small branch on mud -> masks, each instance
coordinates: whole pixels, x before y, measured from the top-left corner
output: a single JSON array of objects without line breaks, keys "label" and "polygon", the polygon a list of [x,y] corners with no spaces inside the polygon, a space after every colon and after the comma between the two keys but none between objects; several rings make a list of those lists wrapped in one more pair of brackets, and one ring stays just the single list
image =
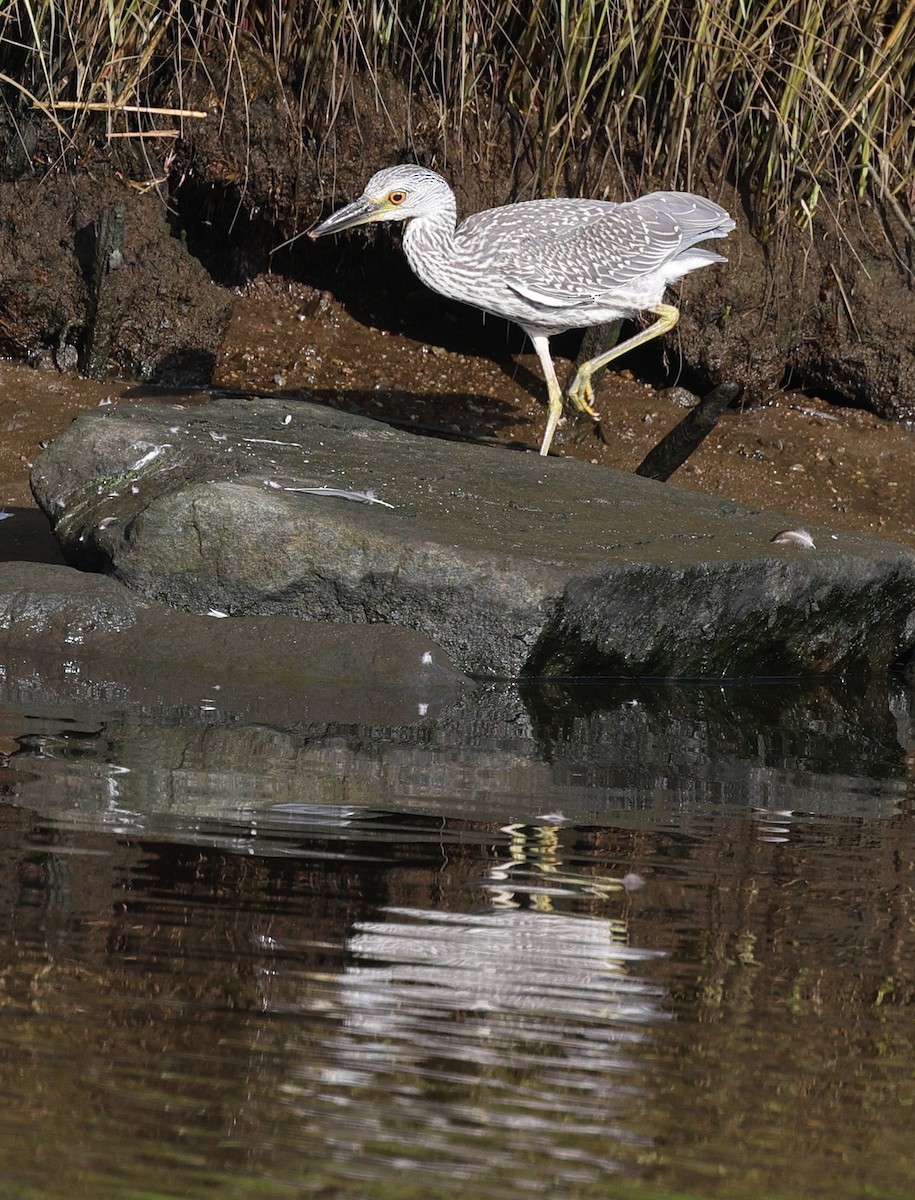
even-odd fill
[{"label": "small branch on mud", "polygon": [[634,472],[640,476],[665,482],[689,457],[713,429],[722,413],[736,397],[740,389],[734,383],[723,383],[711,390],[665,436],[645,457]]}]

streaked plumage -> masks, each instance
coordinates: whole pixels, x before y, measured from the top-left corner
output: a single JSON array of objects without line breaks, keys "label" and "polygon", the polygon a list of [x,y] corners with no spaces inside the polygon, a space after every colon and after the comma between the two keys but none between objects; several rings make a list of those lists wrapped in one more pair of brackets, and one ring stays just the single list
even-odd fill
[{"label": "streaked plumage", "polygon": [[442,177],[419,166],[399,165],[374,174],[361,197],[317,226],[310,235],[317,237],[379,220],[405,220],[404,251],[415,274],[433,290],[519,324],[531,339],[544,371],[550,396],[547,426],[540,452],[547,455],[561,412],[562,396],[548,348],[548,337],[569,329],[592,326],[649,310],[659,318],[652,326],[580,367],[567,393],[572,404],[593,416],[590,377],[610,360],[672,327],[680,316],[676,308],[661,303],[665,288],[691,271],[725,259],[697,243],[726,236],[735,226],[728,212],[710,200],[687,193],[656,192],[626,203],[581,199],[547,199],[523,202],[473,214],[458,225],[455,195]]}]

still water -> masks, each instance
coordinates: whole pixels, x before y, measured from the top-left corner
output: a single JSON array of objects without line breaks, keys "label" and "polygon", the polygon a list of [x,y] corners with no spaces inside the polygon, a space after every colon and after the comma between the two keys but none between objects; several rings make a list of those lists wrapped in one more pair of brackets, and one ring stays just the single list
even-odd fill
[{"label": "still water", "polygon": [[580,687],[522,694],[510,686],[477,689],[397,723],[295,720],[308,706],[292,696],[286,720],[250,721],[213,701],[183,710],[104,692],[69,702],[44,690],[38,667],[0,692],[0,738],[8,756],[0,775],[0,1196],[26,1200],[233,1200],[630,1197],[634,1200],[911,1198],[915,1184],[915,855],[911,695],[901,682],[860,694],[823,687]]}]

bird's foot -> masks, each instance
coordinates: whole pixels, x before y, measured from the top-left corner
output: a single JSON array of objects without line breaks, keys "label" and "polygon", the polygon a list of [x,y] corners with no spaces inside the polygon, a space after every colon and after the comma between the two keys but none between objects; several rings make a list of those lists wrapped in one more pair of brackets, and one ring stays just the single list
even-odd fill
[{"label": "bird's foot", "polygon": [[567,394],[568,401],[579,411],[587,414],[596,422],[600,422],[600,414],[593,409],[594,396],[592,387],[589,378],[582,379],[580,373],[575,378]]}]

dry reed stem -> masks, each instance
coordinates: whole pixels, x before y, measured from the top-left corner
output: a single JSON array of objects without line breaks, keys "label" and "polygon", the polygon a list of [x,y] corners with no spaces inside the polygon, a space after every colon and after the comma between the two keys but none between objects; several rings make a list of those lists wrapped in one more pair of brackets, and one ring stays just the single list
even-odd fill
[{"label": "dry reed stem", "polygon": [[123,104],[117,101],[105,102],[93,102],[54,100],[42,104],[37,101],[33,102],[35,107],[47,107],[51,109],[105,113],[121,112],[159,116],[167,116],[203,119],[209,115],[206,111],[186,109]]},{"label": "dry reed stem", "polygon": [[182,135],[180,130],[172,129],[156,129],[151,130],[120,132],[109,132],[105,135],[107,140],[122,139],[165,138],[177,138]]}]

